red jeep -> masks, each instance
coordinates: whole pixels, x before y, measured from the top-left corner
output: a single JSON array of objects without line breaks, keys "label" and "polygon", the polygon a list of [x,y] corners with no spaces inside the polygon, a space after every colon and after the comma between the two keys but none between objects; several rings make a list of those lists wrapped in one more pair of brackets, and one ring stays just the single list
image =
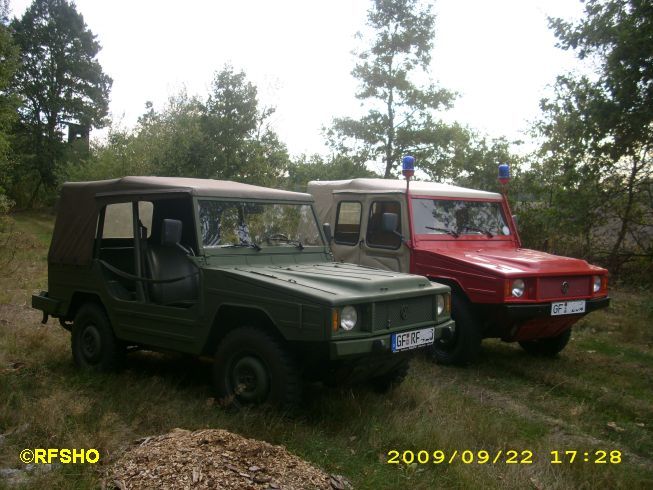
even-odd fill
[{"label": "red jeep", "polygon": [[319,216],[329,234],[333,223],[331,249],[337,260],[422,275],[452,287],[452,310],[456,325],[455,332],[434,345],[434,355],[438,362],[445,364],[466,364],[478,354],[482,338],[497,337],[505,341],[517,341],[528,353],[553,356],[562,350],[569,341],[572,325],[589,312],[608,305],[608,271],[578,259],[557,256],[523,248],[506,199],[501,194],[429,182],[374,179],[354,179],[337,181],[311,181],[307,191],[314,196]]}]

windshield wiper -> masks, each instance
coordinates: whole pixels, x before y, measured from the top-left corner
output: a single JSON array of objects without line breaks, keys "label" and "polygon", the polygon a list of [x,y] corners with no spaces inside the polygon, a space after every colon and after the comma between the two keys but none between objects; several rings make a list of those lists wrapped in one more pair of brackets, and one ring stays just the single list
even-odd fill
[{"label": "windshield wiper", "polygon": [[459,234],[455,231],[450,229],[444,228],[426,226],[424,227],[431,230],[443,232],[451,235],[455,238],[459,238]]},{"label": "windshield wiper", "polygon": [[488,230],[483,228],[466,225],[464,225],[459,228],[459,230],[465,230],[476,231],[485,234],[491,239],[494,235]]},{"label": "windshield wiper", "polygon": [[292,239],[290,239],[287,235],[280,233],[270,235],[263,237],[269,244],[271,240],[272,241],[282,241],[293,245],[300,250],[302,250],[305,248],[301,241]]},{"label": "windshield wiper", "polygon": [[261,248],[257,243],[253,242],[243,242],[238,244],[235,243],[227,245],[222,246],[221,248],[228,248],[247,247],[252,248],[260,252]]}]

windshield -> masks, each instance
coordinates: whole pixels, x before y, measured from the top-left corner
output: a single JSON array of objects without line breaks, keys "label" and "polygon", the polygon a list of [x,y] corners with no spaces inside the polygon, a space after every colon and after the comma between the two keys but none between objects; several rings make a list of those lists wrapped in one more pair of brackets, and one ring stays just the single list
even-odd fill
[{"label": "windshield", "polygon": [[287,204],[199,200],[199,216],[203,247],[208,248],[249,247],[259,250],[265,247],[280,246],[302,248],[306,246],[324,246],[311,205],[304,204]]},{"label": "windshield", "polygon": [[469,201],[463,200],[437,200],[412,198],[413,226],[415,234],[446,234],[456,237],[462,235],[484,235],[488,237],[510,235],[510,230],[503,216],[500,202]]}]

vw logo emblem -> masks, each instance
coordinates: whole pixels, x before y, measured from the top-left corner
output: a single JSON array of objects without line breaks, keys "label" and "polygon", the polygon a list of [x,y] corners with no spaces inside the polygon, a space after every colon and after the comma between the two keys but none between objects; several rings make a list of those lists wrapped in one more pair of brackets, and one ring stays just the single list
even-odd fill
[{"label": "vw logo emblem", "polygon": [[561,286],[561,291],[564,295],[565,294],[568,292],[569,288],[569,283],[566,281],[564,281]]},{"label": "vw logo emblem", "polygon": [[400,316],[402,320],[405,320],[407,318],[409,310],[407,305],[402,305],[400,309]]}]

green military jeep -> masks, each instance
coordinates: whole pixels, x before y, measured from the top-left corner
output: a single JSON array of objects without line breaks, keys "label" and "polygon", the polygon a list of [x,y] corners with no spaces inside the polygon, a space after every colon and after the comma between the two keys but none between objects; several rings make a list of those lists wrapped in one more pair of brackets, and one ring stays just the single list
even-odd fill
[{"label": "green military jeep", "polygon": [[417,276],[334,262],[325,240],[328,228],[319,229],[310,195],[223,181],[162,177],[129,177],[97,182],[66,183],[63,187],[48,260],[48,291],[33,296],[32,307],[42,310],[44,323],[51,315],[72,333],[72,354],[77,367],[102,371],[115,369],[127,351],[140,348],[214,357],[214,384],[221,401],[238,405],[265,403],[287,408],[298,402],[303,380],[330,383],[370,381],[381,391],[403,380],[410,352],[453,332],[454,324],[450,317],[450,288]]}]

